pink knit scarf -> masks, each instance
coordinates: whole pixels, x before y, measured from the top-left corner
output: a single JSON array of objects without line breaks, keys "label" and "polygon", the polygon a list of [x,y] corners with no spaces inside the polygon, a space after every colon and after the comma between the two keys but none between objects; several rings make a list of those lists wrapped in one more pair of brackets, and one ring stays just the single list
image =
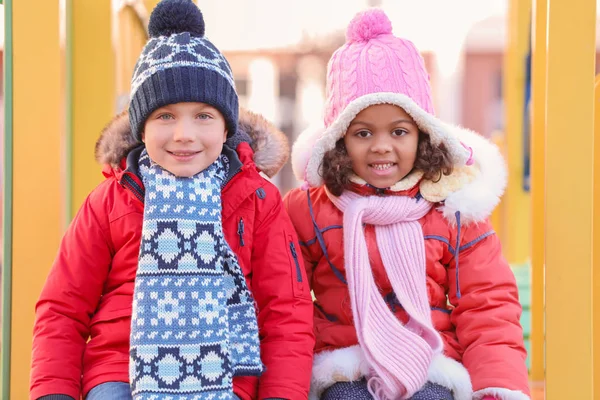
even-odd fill
[{"label": "pink knit scarf", "polygon": [[[430,202],[404,196],[366,197],[346,190],[339,198],[328,193],[330,200],[343,212],[344,248],[345,267],[355,325],[360,345],[373,371],[368,380],[369,391],[377,400],[408,399],[425,384],[430,363],[434,355],[442,350],[442,341],[432,324],[426,284],[426,264],[424,240],[419,219],[428,213],[432,206]],[[387,306],[375,282],[371,268],[362,223],[375,225],[377,245],[387,274],[397,298],[409,317],[407,325],[400,322]]]}]

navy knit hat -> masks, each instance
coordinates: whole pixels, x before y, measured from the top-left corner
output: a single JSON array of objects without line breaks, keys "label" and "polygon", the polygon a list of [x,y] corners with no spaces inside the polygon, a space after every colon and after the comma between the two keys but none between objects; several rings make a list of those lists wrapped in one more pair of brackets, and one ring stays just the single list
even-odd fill
[{"label": "navy knit hat", "polygon": [[214,45],[204,37],[205,26],[202,14],[192,0],[162,0],[155,8],[150,16],[149,27],[150,38],[143,50],[134,69],[131,85],[131,98],[129,106],[129,117],[133,134],[140,140],[146,119],[156,109],[166,105],[182,102],[200,102],[208,104],[218,109],[224,117],[228,131],[228,137],[236,133],[239,109],[238,98],[232,73],[229,63]]}]

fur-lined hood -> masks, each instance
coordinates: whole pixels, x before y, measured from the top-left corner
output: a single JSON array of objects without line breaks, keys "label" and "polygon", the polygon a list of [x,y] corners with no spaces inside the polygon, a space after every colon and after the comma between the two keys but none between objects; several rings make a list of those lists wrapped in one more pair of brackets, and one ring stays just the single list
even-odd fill
[{"label": "fur-lined hood", "polygon": [[[462,143],[472,151],[472,162],[467,165],[457,165],[450,176],[443,176],[438,182],[422,181],[420,185],[421,195],[429,201],[440,203],[439,209],[450,223],[456,223],[456,213],[460,211],[461,223],[466,224],[480,222],[489,217],[494,209],[498,204],[507,184],[507,170],[505,161],[497,146],[482,136],[470,130],[457,126],[453,126],[439,122],[446,133],[456,141]],[[296,178],[302,181],[306,179],[307,170],[317,177],[317,173],[309,161],[318,143],[323,137],[326,128],[320,126],[307,129],[301,134],[293,146],[292,155],[292,165]]]},{"label": "fur-lined hood", "polygon": [[[274,176],[288,160],[290,151],[286,135],[261,116],[241,107],[238,125],[238,132],[226,141],[234,149],[243,141],[249,142],[254,154],[254,163],[268,177]],[[103,165],[107,164],[114,168],[118,167],[121,161],[132,149],[140,144],[131,133],[128,112],[124,111],[113,119],[104,129],[96,144],[95,153],[96,160]]]}]

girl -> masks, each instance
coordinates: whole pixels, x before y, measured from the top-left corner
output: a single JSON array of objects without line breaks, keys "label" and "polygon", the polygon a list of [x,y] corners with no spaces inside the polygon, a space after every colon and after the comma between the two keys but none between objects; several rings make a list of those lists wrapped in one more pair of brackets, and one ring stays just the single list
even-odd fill
[{"label": "girl", "polygon": [[[205,36],[202,14],[191,0],[162,0],[152,13],[149,26],[150,36],[134,71],[129,112],[113,120],[97,144],[97,159],[104,164],[105,180],[89,195],[65,235],[57,257],[36,306],[30,392],[30,399],[59,400],[114,400],[184,398],[256,400],[273,399],[305,400],[308,395],[314,343],[312,303],[302,262],[296,258],[297,238],[276,187],[260,176],[259,169],[271,176],[284,165],[289,153],[284,135],[258,116],[245,113],[238,117],[238,99],[229,63]],[[255,149],[238,139],[247,133],[254,139]]]},{"label": "girl", "polygon": [[434,116],[428,75],[418,51],[411,42],[393,36],[391,23],[382,10],[373,9],[357,14],[347,29],[347,43],[335,52],[329,62],[324,127],[303,133],[294,146],[292,160],[296,176],[305,182],[304,188],[290,191],[284,201],[300,239],[308,276],[314,293],[316,344],[311,386],[311,399],[478,399],[524,400],[529,398],[526,357],[519,320],[521,312],[514,276],[501,253],[500,243],[487,219],[498,202],[506,182],[505,164],[496,147],[475,133],[445,124]]}]

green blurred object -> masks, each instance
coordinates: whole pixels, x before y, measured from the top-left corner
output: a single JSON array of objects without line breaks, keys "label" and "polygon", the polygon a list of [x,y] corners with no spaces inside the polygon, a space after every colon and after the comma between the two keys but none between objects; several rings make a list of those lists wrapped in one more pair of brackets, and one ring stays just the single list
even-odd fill
[{"label": "green blurred object", "polygon": [[524,340],[528,355],[526,361],[528,369],[530,368],[530,347],[531,319],[531,268],[529,263],[521,264],[510,265],[516,279],[519,295],[519,299],[523,309],[523,312],[520,320],[523,330]]}]

